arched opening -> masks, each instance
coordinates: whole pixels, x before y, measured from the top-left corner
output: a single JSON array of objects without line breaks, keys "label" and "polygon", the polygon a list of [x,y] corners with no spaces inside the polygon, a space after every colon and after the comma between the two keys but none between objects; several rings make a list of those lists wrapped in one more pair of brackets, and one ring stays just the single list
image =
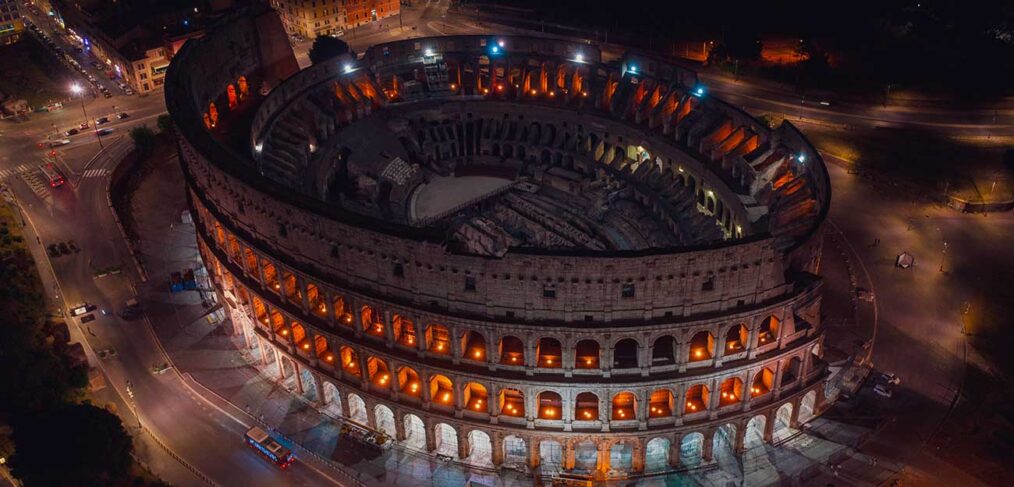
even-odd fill
[{"label": "arched opening", "polygon": [[435,445],[435,453],[448,456],[454,458],[458,458],[458,451],[457,432],[453,427],[445,423],[439,423],[434,427]]},{"label": "arched opening", "polygon": [[372,356],[367,359],[367,367],[368,379],[376,388],[387,389],[390,384],[390,375],[387,364],[381,359]]},{"label": "arched opening", "polygon": [[680,446],[680,462],[682,466],[689,467],[693,467],[699,465],[702,460],[702,451],[704,439],[704,435],[698,432],[694,432],[684,436],[681,441]]},{"label": "arched opening", "polygon": [[527,445],[524,439],[514,435],[510,435],[505,438],[503,443],[504,451],[504,464],[511,466],[524,466],[528,464],[528,456]]},{"label": "arched opening", "polygon": [[666,389],[659,389],[652,393],[649,400],[649,418],[671,417],[674,410],[674,397],[670,390]]},{"label": "arched opening", "polygon": [[468,433],[469,454],[467,460],[472,465],[483,467],[492,467],[492,443],[489,436],[485,432],[478,430],[473,430]]},{"label": "arched opening", "polygon": [[598,450],[596,444],[591,441],[584,441],[574,445],[574,451],[575,461],[573,470],[582,473],[590,473],[597,470],[598,460]]},{"label": "arched opening", "polygon": [[486,342],[482,335],[470,330],[464,333],[462,339],[462,350],[463,358],[478,361],[485,361],[487,352],[486,346]]},{"label": "arched opening", "polygon": [[214,102],[210,102],[208,112],[207,114],[208,118],[207,124],[209,125],[209,128],[214,128],[217,124],[219,116],[217,108]]},{"label": "arched opening", "polygon": [[503,388],[500,393],[500,409],[502,414],[514,417],[525,417],[525,406],[523,393],[519,390],[510,388]]},{"label": "arched opening", "polygon": [[334,355],[330,352],[330,348],[326,338],[322,336],[317,336],[314,340],[314,354],[319,360],[323,361],[327,364],[333,364],[334,360]]},{"label": "arched opening", "polygon": [[661,472],[669,470],[669,460],[670,440],[665,438],[658,437],[648,441],[645,448],[645,471],[650,473],[655,472]]},{"label": "arched opening", "polygon": [[707,410],[709,397],[709,388],[703,384],[698,384],[689,388],[686,395],[686,398],[684,414],[690,414]]},{"label": "arched opening", "polygon": [[299,322],[292,322],[291,326],[293,343],[297,345],[303,352],[309,352],[312,346],[306,338],[307,336],[304,328]]},{"label": "arched opening", "polygon": [[807,422],[815,416],[816,406],[816,391],[812,390],[804,395],[800,403],[800,408],[798,414],[798,418],[801,424]]},{"label": "arched opening", "polygon": [[745,325],[739,324],[732,327],[726,332],[724,354],[733,354],[744,350],[749,338],[749,332]]},{"label": "arched opening", "polygon": [[634,340],[629,338],[621,340],[614,345],[613,360],[613,368],[619,369],[632,368],[636,368],[639,366],[638,361],[638,343]]},{"label": "arched opening", "polygon": [[562,364],[562,349],[559,341],[553,338],[546,337],[539,340],[538,346],[536,352],[538,367],[549,368],[559,368]]},{"label": "arched opening", "polygon": [[319,318],[323,319],[327,319],[327,305],[325,297],[314,283],[307,283],[307,300],[312,313]]},{"label": "arched opening", "polygon": [[335,418],[340,417],[343,415],[341,404],[341,395],[337,388],[333,383],[325,381],[322,386],[324,397],[324,410],[327,415]]},{"label": "arched opening", "polygon": [[751,418],[746,425],[744,440],[744,448],[748,449],[753,447],[762,445],[764,442],[764,431],[766,424],[766,417],[762,415],[758,415]]},{"label": "arched opening", "polygon": [[405,432],[405,439],[402,444],[407,447],[419,450],[425,450],[426,446],[426,432],[424,423],[419,417],[412,414],[406,414],[403,419],[403,425]]},{"label": "arched opening", "polygon": [[722,382],[720,388],[720,398],[719,407],[738,403],[742,400],[743,387],[743,383],[741,379],[737,377],[730,377]]},{"label": "arched opening", "polygon": [[630,420],[637,419],[636,414],[636,397],[631,392],[622,392],[615,395],[612,400],[612,408],[611,419],[615,421]]},{"label": "arched opening", "polygon": [[390,438],[396,438],[396,427],[394,415],[390,408],[384,405],[377,405],[374,409],[376,425],[376,429],[382,432]]},{"label": "arched opening", "polygon": [[575,399],[575,412],[574,416],[575,420],[588,421],[594,421],[599,419],[599,401],[597,396],[590,392],[582,392],[577,395]]},{"label": "arched opening", "polygon": [[361,308],[361,319],[363,330],[367,335],[383,338],[385,337],[385,332],[382,318],[370,305],[363,305]]},{"label": "arched opening", "polygon": [[362,425],[368,425],[368,416],[364,400],[358,394],[351,393],[349,396],[349,416],[351,420]]},{"label": "arched opening", "polygon": [[437,324],[430,324],[426,330],[426,338],[429,352],[440,355],[450,355],[452,351],[450,341],[450,335],[448,330],[445,326]]},{"label": "arched opening", "polygon": [[358,354],[355,350],[348,346],[342,346],[339,351],[342,366],[342,370],[346,373],[356,377],[360,377],[361,373]]},{"label": "arched opening", "polygon": [[238,97],[237,92],[233,84],[229,84],[227,87],[227,103],[229,110],[233,109],[237,106],[238,102]]},{"label": "arched opening", "polygon": [[241,76],[237,79],[237,83],[239,94],[240,100],[244,99],[248,94],[249,89],[247,80],[245,76]]},{"label": "arched opening", "polygon": [[615,443],[610,447],[609,456],[609,465],[612,470],[623,472],[628,472],[632,470],[633,450],[632,446],[624,442],[625,443]]},{"label": "arched opening", "polygon": [[417,340],[415,327],[412,321],[395,313],[392,318],[392,329],[395,343],[402,346],[413,349],[417,348]]},{"label": "arched opening", "polygon": [[758,333],[758,338],[759,346],[771,343],[777,340],[780,324],[779,320],[776,316],[772,315],[765,318],[761,324]]},{"label": "arched opening", "polygon": [[347,306],[343,296],[337,295],[332,302],[334,308],[337,321],[342,325],[350,327],[353,327],[354,318],[350,310]]},{"label": "arched opening", "polygon": [[794,382],[801,377],[801,368],[802,362],[799,357],[791,357],[788,362],[788,364],[785,368],[782,375],[782,384],[783,386]]},{"label": "arched opening", "polygon": [[773,439],[776,441],[792,435],[791,420],[793,409],[792,403],[786,403],[781,406],[778,409],[775,416],[775,422],[773,430]]},{"label": "arched opening", "polygon": [[464,396],[463,398],[466,409],[477,412],[488,412],[488,396],[487,389],[481,384],[474,382],[470,382],[465,387],[463,392]]},{"label": "arched opening", "polygon": [[774,375],[773,371],[769,368],[765,367],[758,373],[757,373],[751,386],[751,397],[756,397],[768,393],[771,389],[773,387]]},{"label": "arched opening", "polygon": [[600,356],[600,347],[597,341],[591,340],[581,340],[576,344],[575,351],[575,360],[574,367],[578,369],[595,369],[599,368]]},{"label": "arched opening", "polygon": [[454,398],[453,383],[446,376],[440,375],[435,375],[430,380],[430,399],[436,404],[452,407]]},{"label": "arched opening", "polygon": [[695,334],[691,341],[689,352],[689,361],[694,362],[709,360],[713,357],[714,349],[714,337],[709,331],[702,331]]},{"label": "arched opening", "polygon": [[400,389],[399,393],[416,398],[420,398],[422,393],[421,384],[422,384],[418,374],[413,368],[407,366],[403,366],[398,369],[398,381]]},{"label": "arched opening", "polygon": [[653,344],[652,349],[652,366],[662,366],[675,365],[677,362],[677,345],[675,339],[670,335],[658,337]]},{"label": "arched opening", "polygon": [[537,398],[538,408],[538,419],[557,420],[562,419],[562,398],[558,393],[550,391],[544,391],[539,394]]},{"label": "arched opening", "polygon": [[543,440],[539,442],[540,464],[544,470],[552,471],[556,471],[560,470],[562,466],[563,454],[562,448],[559,442],[551,440]]},{"label": "arched opening", "polygon": [[714,433],[712,441],[712,449],[713,455],[720,456],[724,458],[731,458],[735,453],[736,430],[736,426],[730,423],[720,426]]},{"label": "arched opening", "polygon": [[524,365],[524,345],[522,341],[516,337],[512,336],[505,336],[500,341],[500,364],[509,365]]}]

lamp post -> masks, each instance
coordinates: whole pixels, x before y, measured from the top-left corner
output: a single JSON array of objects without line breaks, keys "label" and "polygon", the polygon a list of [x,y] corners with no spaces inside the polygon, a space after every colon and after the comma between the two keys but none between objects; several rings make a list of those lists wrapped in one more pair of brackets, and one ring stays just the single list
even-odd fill
[{"label": "lamp post", "polygon": [[84,115],[86,124],[92,127],[100,146],[100,150],[104,149],[101,138],[98,133],[94,124],[89,118],[86,111],[84,100],[84,90],[79,84],[75,83],[71,85],[71,91],[75,94],[79,95],[83,114]]}]

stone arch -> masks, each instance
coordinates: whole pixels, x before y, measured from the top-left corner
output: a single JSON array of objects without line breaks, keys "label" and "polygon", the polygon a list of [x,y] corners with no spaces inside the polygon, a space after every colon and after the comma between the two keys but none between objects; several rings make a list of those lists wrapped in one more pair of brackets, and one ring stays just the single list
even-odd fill
[{"label": "stone arch", "polygon": [[704,441],[704,435],[699,432],[691,432],[682,437],[680,445],[680,465],[687,467],[694,467],[701,464],[702,460]]},{"label": "stone arch", "polygon": [[360,424],[369,426],[369,423],[367,409],[365,402],[358,394],[353,393],[349,393],[348,397],[349,405],[349,419]]},{"label": "stone arch", "polygon": [[463,401],[464,407],[468,410],[476,412],[487,412],[489,404],[488,393],[485,386],[477,382],[468,382],[463,389]]},{"label": "stone arch", "polygon": [[621,392],[614,395],[611,402],[611,419],[615,421],[632,420],[637,419],[637,400],[636,395],[630,392]]},{"label": "stone arch", "polygon": [[322,386],[323,394],[324,409],[327,415],[334,417],[339,417],[343,416],[341,394],[337,387],[331,381],[324,381]]},{"label": "stone arch", "polygon": [[705,384],[697,384],[692,386],[687,390],[686,399],[684,406],[684,414],[691,414],[707,410],[709,405],[710,393],[708,386]]},{"label": "stone arch", "polygon": [[659,418],[672,416],[675,407],[675,397],[669,389],[658,389],[653,391],[649,399],[649,408],[648,412],[649,418]]},{"label": "stone arch", "polygon": [[444,375],[436,374],[429,379],[430,397],[433,403],[451,407],[454,405],[454,389],[453,382]]},{"label": "stone arch", "polygon": [[426,430],[424,422],[417,416],[413,414],[405,414],[402,420],[405,434],[405,438],[402,444],[407,447],[422,450],[426,450]]},{"label": "stone arch", "polygon": [[744,448],[750,448],[764,444],[764,433],[766,426],[767,419],[765,415],[756,415],[747,422],[744,437]]},{"label": "stone arch", "polygon": [[597,369],[600,365],[601,350],[597,341],[588,339],[578,341],[575,347],[574,367],[580,369]]},{"label": "stone arch", "polygon": [[621,440],[613,443],[609,448],[609,465],[610,469],[622,472],[629,472],[633,470],[633,459],[635,452],[634,446],[628,441]]},{"label": "stone arch", "polygon": [[390,438],[397,438],[397,433],[394,414],[388,406],[381,404],[379,404],[374,407],[374,414],[376,425],[376,429],[382,432]]},{"label": "stone arch", "polygon": [[725,335],[725,343],[723,348],[724,354],[732,354],[745,350],[749,339],[749,331],[745,325],[741,323],[732,326],[727,331]]},{"label": "stone arch", "polygon": [[435,453],[449,456],[453,458],[458,458],[458,443],[457,432],[453,426],[445,423],[437,423],[434,427],[434,437]]},{"label": "stone arch", "polygon": [[802,361],[798,356],[789,357],[782,374],[781,385],[785,385],[793,383],[801,377],[802,369]]},{"label": "stone arch", "polygon": [[694,334],[690,343],[688,360],[692,362],[710,360],[714,354],[714,337],[710,331],[703,330]]},{"label": "stone arch", "polygon": [[574,409],[574,416],[575,420],[586,421],[594,421],[599,419],[599,399],[597,395],[591,392],[580,392],[575,396]]},{"label": "stone arch", "polygon": [[657,437],[649,440],[645,447],[645,465],[644,467],[646,472],[663,472],[671,469],[669,464],[670,458],[669,454],[671,442],[669,439],[662,437]]},{"label": "stone arch", "polygon": [[525,365],[525,346],[523,341],[516,337],[507,335],[501,338],[499,347],[500,355],[499,363],[506,365]]},{"label": "stone arch", "polygon": [[728,423],[718,427],[713,436],[712,443],[712,453],[721,452],[730,455],[735,455],[736,449],[737,429],[735,424]]},{"label": "stone arch", "polygon": [[303,396],[311,400],[316,401],[320,399],[317,396],[317,390],[316,383],[318,379],[308,367],[302,367],[296,369],[299,373],[299,379],[301,382],[300,386],[303,392]]},{"label": "stone arch", "polygon": [[466,330],[462,335],[461,342],[462,358],[478,361],[485,361],[487,356],[486,339],[480,334],[471,330]]},{"label": "stone arch", "polygon": [[536,351],[537,363],[537,367],[550,368],[559,368],[562,364],[562,348],[559,340],[549,337],[544,337],[539,340]]},{"label": "stone arch", "polygon": [[378,388],[385,389],[389,388],[390,384],[390,374],[389,369],[386,363],[383,359],[374,356],[370,356],[367,360],[367,377],[371,384]]},{"label": "stone arch", "polygon": [[478,429],[473,429],[467,434],[469,449],[467,460],[472,465],[484,467],[493,467],[492,456],[492,442],[488,434]]},{"label": "stone arch", "polygon": [[440,355],[451,355],[452,349],[450,341],[451,335],[446,326],[440,324],[432,323],[427,326],[425,334],[426,336],[427,350],[432,353]]},{"label": "stone arch", "polygon": [[543,469],[551,471],[563,469],[563,449],[560,443],[554,440],[542,439],[539,443],[539,448],[540,456],[539,461]]},{"label": "stone arch", "polygon": [[363,332],[369,335],[382,338],[385,336],[384,325],[382,318],[378,312],[374,308],[369,305],[362,305],[360,309],[360,315]]},{"label": "stone arch", "polygon": [[307,334],[304,327],[299,323],[294,321],[291,323],[292,337],[293,343],[304,351],[309,351],[311,347],[310,343],[307,340]]},{"label": "stone arch", "polygon": [[392,326],[393,338],[396,344],[413,349],[417,347],[417,339],[415,326],[412,321],[398,314],[392,315]]},{"label": "stone arch", "polygon": [[349,346],[340,346],[339,353],[341,362],[342,370],[346,373],[356,377],[361,377],[361,373],[358,354],[355,349]]},{"label": "stone arch", "polygon": [[563,413],[563,403],[562,398],[559,393],[552,391],[541,391],[537,397],[537,409],[536,414],[539,419],[556,420],[562,419]]},{"label": "stone arch", "polygon": [[777,409],[773,417],[774,423],[772,431],[774,438],[779,439],[792,435],[792,422],[793,406],[790,402],[786,402]]},{"label": "stone arch", "polygon": [[639,350],[639,345],[637,341],[631,338],[624,338],[616,342],[613,348],[613,368],[619,369],[632,368],[636,368],[640,365],[638,360]]},{"label": "stone arch", "polygon": [[735,404],[740,402],[743,397],[743,381],[738,377],[733,376],[726,379],[721,383],[720,388],[719,407]]},{"label": "stone arch", "polygon": [[595,442],[591,440],[584,440],[575,443],[573,446],[574,452],[574,471],[585,473],[590,473],[596,471],[598,467],[598,448]]},{"label": "stone arch", "polygon": [[815,417],[816,413],[816,406],[817,390],[811,390],[804,395],[801,400],[799,405],[798,418],[799,422],[802,423],[806,422]]},{"label": "stone arch", "polygon": [[503,446],[504,464],[509,465],[528,465],[528,455],[527,444],[524,438],[514,435],[508,435],[503,442]]},{"label": "stone arch", "polygon": [[780,327],[780,321],[775,315],[769,315],[760,323],[758,330],[758,346],[765,345],[777,341]]},{"label": "stone arch", "polygon": [[419,375],[412,367],[406,366],[402,366],[397,369],[398,382],[401,394],[417,398],[420,398],[422,394],[422,382]]},{"label": "stone arch", "polygon": [[664,335],[655,339],[652,348],[651,366],[663,366],[674,365],[678,362],[677,355],[678,347],[675,338],[669,335]]},{"label": "stone arch", "polygon": [[751,385],[751,397],[756,397],[768,393],[773,389],[775,373],[769,367],[765,367],[755,375],[753,383]]},{"label": "stone arch", "polygon": [[501,388],[499,396],[499,404],[501,413],[508,416],[517,417],[525,417],[525,399],[522,390],[511,388]]}]

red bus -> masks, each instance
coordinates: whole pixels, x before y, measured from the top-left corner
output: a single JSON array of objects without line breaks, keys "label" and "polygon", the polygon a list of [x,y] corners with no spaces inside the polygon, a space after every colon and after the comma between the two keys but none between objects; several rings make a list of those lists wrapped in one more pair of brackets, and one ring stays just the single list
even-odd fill
[{"label": "red bus", "polygon": [[261,428],[255,426],[246,432],[245,437],[245,442],[263,456],[283,469],[294,463],[295,459],[290,450],[280,444]]},{"label": "red bus", "polygon": [[51,163],[48,163],[39,167],[45,179],[52,188],[56,188],[65,184],[65,179],[62,173]]}]

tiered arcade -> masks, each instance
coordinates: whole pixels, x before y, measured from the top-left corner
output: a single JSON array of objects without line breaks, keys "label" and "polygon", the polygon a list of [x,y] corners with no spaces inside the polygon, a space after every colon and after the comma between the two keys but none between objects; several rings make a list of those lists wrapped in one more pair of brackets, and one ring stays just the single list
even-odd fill
[{"label": "tiered arcade", "polygon": [[371,47],[360,60],[345,58],[298,71],[272,11],[244,10],[181,50],[167,75],[167,107],[174,118],[201,254],[252,352],[300,394],[345,417],[386,433],[408,447],[448,454],[473,463],[634,474],[710,461],[716,444],[738,454],[753,441],[769,442],[825,408],[826,365],[821,358],[819,232],[831,197],[823,162],[801,134],[787,122],[773,130],[705,92],[692,73],[651,58],[630,54],[615,64],[603,64],[596,46],[522,37],[472,36],[415,39]]}]

